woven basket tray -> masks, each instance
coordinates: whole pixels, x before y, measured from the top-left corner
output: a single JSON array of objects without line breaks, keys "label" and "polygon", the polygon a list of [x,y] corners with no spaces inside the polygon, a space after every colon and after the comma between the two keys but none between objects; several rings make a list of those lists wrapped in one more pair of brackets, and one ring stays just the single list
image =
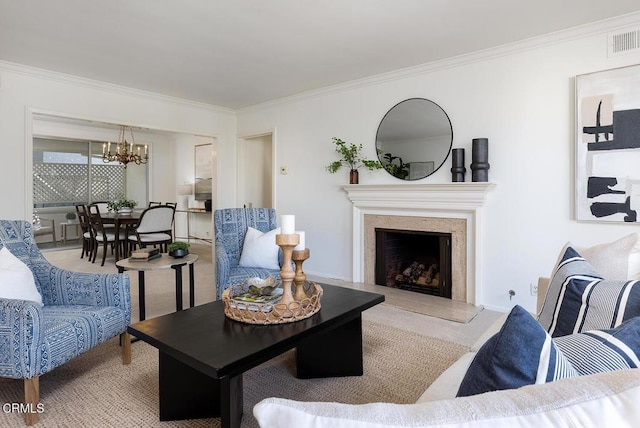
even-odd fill
[{"label": "woven basket tray", "polygon": [[320,300],[322,297],[322,288],[314,282],[305,282],[305,291],[308,297],[299,302],[294,302],[287,305],[280,303],[251,303],[243,301],[234,300],[233,297],[244,293],[249,289],[245,284],[233,285],[227,289],[222,294],[222,301],[225,315],[234,320],[252,324],[280,324],[298,321],[308,318],[320,310]]},{"label": "woven basket tray", "polygon": [[294,322],[308,318],[319,311],[321,307],[321,298],[324,290],[315,282],[305,282],[305,290],[308,297],[300,301],[293,302],[288,305],[270,302],[264,303],[257,303],[233,300],[233,297],[244,293],[249,289],[245,284],[234,285],[223,292],[222,299],[224,306],[224,311],[226,316],[237,321],[253,324],[277,324]]}]

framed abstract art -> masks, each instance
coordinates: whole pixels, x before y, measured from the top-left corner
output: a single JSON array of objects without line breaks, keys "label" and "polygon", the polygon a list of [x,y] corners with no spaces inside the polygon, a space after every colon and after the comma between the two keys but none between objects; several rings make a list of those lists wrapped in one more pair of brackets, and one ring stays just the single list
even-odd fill
[{"label": "framed abstract art", "polygon": [[580,221],[593,221],[637,224],[640,220],[640,136],[640,65],[620,68],[576,76],[576,176],[575,189],[576,193],[575,208],[576,219]]}]

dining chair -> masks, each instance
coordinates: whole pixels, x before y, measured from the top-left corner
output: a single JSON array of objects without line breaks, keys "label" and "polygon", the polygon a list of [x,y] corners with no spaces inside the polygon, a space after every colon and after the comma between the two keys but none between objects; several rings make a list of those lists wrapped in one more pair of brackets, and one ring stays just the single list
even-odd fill
[{"label": "dining chair", "polygon": [[165,205],[173,207],[175,209],[177,206],[177,202],[166,202]]},{"label": "dining chair", "polygon": [[[108,203],[108,201],[96,201],[91,203],[97,205],[101,213],[105,213],[109,212]],[[112,224],[103,224],[104,228],[108,230],[114,227],[114,225]]]},{"label": "dining chair", "polygon": [[108,212],[108,201],[95,201],[91,203],[99,207],[100,212]]},{"label": "dining chair", "polygon": [[148,245],[160,245],[161,251],[166,252],[167,245],[173,241],[173,224],[175,212],[175,208],[168,205],[160,205],[147,208],[142,213],[138,223],[134,230],[134,235],[128,237],[132,249],[138,246],[142,249]]},{"label": "dining chair", "polygon": [[163,204],[160,202],[151,201],[148,203],[148,207],[159,206]]},{"label": "dining chair", "polygon": [[[116,235],[114,229],[106,229],[103,223],[98,205],[94,204],[87,205],[89,220],[93,231],[95,242],[93,249],[92,262],[95,262],[98,248],[102,243],[103,253],[101,266],[104,266],[109,243],[113,247],[116,243]],[[119,235],[118,238],[119,242],[125,244],[126,234],[124,231],[119,231]]]},{"label": "dining chair", "polygon": [[95,242],[93,232],[91,227],[87,210],[86,206],[83,204],[74,205],[75,207],[79,221],[82,232],[82,247],[81,260],[86,254],[90,262],[91,260],[91,255],[93,251],[93,246]]}]

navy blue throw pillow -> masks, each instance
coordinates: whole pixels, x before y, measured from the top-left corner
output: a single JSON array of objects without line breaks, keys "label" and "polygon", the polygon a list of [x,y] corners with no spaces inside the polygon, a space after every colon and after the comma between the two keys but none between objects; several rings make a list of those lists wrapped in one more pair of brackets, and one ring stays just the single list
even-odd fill
[{"label": "navy blue throw pillow", "polygon": [[520,306],[515,306],[508,316],[500,331],[492,337],[480,348],[466,373],[457,393],[458,397],[469,396],[497,390],[513,389],[532,384],[539,384],[579,375],[570,363],[558,349],[549,335],[533,316]]},{"label": "navy blue throw pillow", "polygon": [[605,330],[594,330],[560,337],[553,339],[558,348],[565,356],[580,375],[589,375],[595,373],[640,367],[639,357],[640,353],[640,317],[636,317],[625,322],[616,328]]},{"label": "navy blue throw pillow", "polygon": [[575,249],[568,247],[553,275],[539,318],[540,323],[553,338],[592,330],[613,329],[625,321],[640,315],[640,281],[608,280],[603,279],[593,268]]}]

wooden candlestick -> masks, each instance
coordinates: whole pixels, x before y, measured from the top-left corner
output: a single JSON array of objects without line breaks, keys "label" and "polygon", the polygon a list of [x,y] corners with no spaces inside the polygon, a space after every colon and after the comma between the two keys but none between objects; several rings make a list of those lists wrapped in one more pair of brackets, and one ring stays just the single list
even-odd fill
[{"label": "wooden candlestick", "polygon": [[291,266],[293,249],[299,244],[300,235],[294,234],[276,234],[276,244],[282,248],[283,254],[283,263],[280,274],[283,288],[283,295],[278,305],[288,305],[295,301],[292,292],[292,284],[295,274]]},{"label": "wooden candlestick", "polygon": [[294,295],[294,299],[297,301],[301,301],[308,297],[304,289],[304,284],[306,280],[306,276],[302,268],[302,263],[310,257],[310,251],[307,247],[303,250],[293,251],[292,254],[292,259],[296,266],[294,280],[296,287]]}]

